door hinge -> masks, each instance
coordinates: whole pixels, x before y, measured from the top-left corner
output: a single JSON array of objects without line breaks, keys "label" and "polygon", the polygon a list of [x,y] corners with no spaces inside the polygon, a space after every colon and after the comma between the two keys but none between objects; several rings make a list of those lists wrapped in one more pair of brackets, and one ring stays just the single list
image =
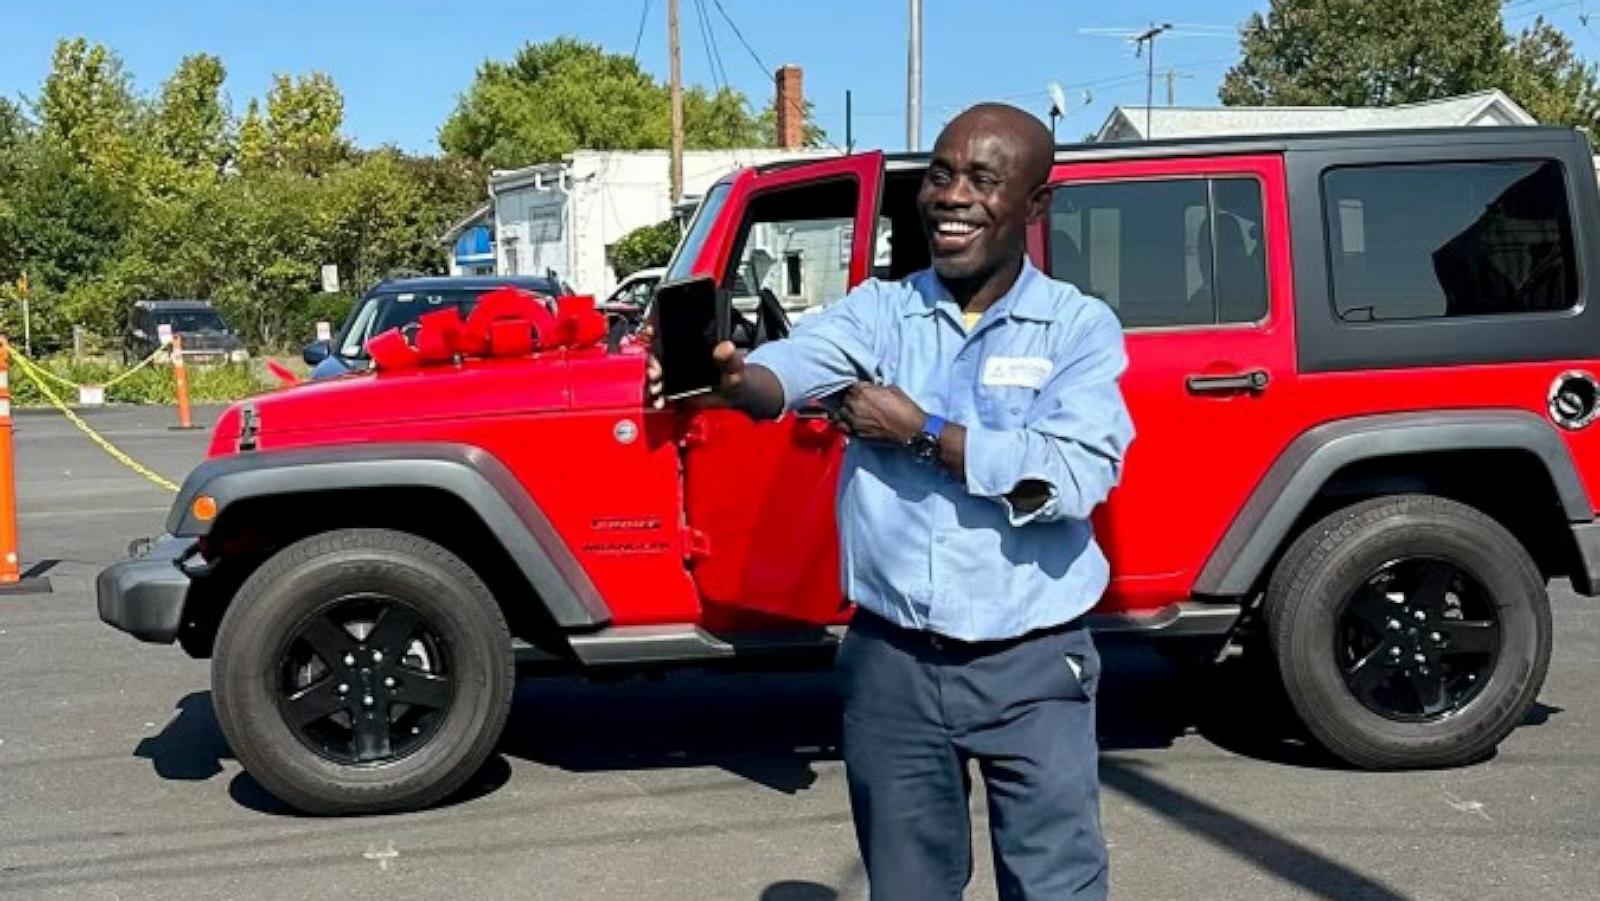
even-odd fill
[{"label": "door hinge", "polygon": [[703,531],[687,526],[683,531],[683,552],[686,562],[692,562],[709,557],[711,552],[710,538]]},{"label": "door hinge", "polygon": [[686,448],[704,446],[711,438],[711,425],[708,419],[704,417],[696,417],[691,419],[683,430],[679,440],[681,446]]}]

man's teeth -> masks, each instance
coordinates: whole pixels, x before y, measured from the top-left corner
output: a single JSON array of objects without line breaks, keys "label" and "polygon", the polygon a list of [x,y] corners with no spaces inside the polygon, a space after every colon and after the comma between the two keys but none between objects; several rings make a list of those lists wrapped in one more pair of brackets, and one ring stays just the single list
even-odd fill
[{"label": "man's teeth", "polygon": [[953,235],[965,235],[976,231],[977,227],[971,224],[962,222],[952,222],[948,221],[938,223],[937,230],[940,234]]}]

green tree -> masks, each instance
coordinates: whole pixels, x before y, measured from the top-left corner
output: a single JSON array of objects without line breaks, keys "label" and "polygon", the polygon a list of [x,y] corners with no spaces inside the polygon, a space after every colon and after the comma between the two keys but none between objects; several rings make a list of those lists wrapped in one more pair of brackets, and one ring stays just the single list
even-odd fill
[{"label": "green tree", "polygon": [[1242,60],[1226,74],[1219,93],[1224,103],[1243,105],[1386,105],[1426,100],[1492,87],[1505,42],[1497,0],[1271,0],[1267,14],[1253,13],[1242,28]]},{"label": "green tree", "polygon": [[1600,134],[1600,88],[1595,65],[1579,57],[1572,42],[1567,36],[1541,18],[1507,43],[1497,84],[1542,123],[1583,127]]},{"label": "green tree", "polygon": [[106,168],[125,166],[130,162],[131,141],[140,114],[131,89],[131,83],[119,57],[103,45],[89,43],[81,37],[59,41],[39,96],[34,105],[42,139],[58,147],[80,163]]},{"label": "green tree", "polygon": [[238,131],[238,160],[241,169],[249,171],[271,166],[273,162],[270,141],[265,122],[260,112],[258,100],[252,98],[248,103],[245,115],[240,123]]},{"label": "green tree", "polygon": [[268,157],[273,165],[309,175],[322,175],[350,155],[350,146],[341,134],[344,102],[342,94],[330,77],[323,73],[314,72],[303,78],[277,74],[267,97],[265,127]]},{"label": "green tree", "polygon": [[628,56],[607,53],[597,46],[561,37],[548,43],[524,45],[509,62],[486,61],[440,132],[440,143],[447,151],[479,159],[496,166],[509,167],[556,159],[577,148],[630,149],[665,146],[668,136],[662,88]]},{"label": "green tree", "polygon": [[153,114],[152,129],[155,146],[163,158],[185,169],[213,174],[219,173],[231,158],[230,115],[227,100],[222,90],[227,72],[220,58],[204,53],[184,57],[173,74],[162,86]]},{"label": "green tree", "polygon": [[[668,88],[643,71],[633,59],[571,38],[560,38],[546,43],[524,45],[509,62],[486,61],[438,133],[444,150],[503,168],[553,161],[578,149],[661,149],[670,143],[670,101]],[[693,150],[773,145],[774,135],[770,113],[753,114],[746,96],[726,87],[710,93],[699,87],[684,91],[684,144]],[[812,126],[807,133],[820,138],[820,130]]]},{"label": "green tree", "polygon": [[31,129],[18,106],[0,97],[0,288],[14,281],[22,270],[22,248],[17,226],[17,201],[22,181],[24,161],[32,140]]},{"label": "green tree", "polygon": [[668,220],[657,224],[638,228],[626,234],[613,245],[611,256],[611,264],[618,278],[623,278],[641,269],[665,266],[679,241],[681,233],[676,221]]}]

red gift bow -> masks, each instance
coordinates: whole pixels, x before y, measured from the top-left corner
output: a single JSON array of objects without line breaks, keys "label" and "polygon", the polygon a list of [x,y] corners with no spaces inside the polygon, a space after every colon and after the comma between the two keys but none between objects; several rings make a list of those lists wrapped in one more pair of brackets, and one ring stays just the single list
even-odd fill
[{"label": "red gift bow", "polygon": [[366,348],[376,370],[408,369],[451,362],[459,357],[503,358],[528,355],[536,350],[575,349],[596,345],[607,335],[607,320],[595,308],[593,296],[566,296],[556,299],[554,315],[533,293],[507,285],[481,295],[471,314],[464,321],[456,308],[441,309],[419,317],[413,339],[409,342],[399,328],[390,329],[368,340]]}]

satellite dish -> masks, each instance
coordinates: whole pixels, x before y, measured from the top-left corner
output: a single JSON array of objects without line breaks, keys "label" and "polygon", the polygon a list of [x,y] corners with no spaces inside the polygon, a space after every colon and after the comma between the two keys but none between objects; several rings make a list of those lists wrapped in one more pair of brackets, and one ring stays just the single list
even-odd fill
[{"label": "satellite dish", "polygon": [[1050,82],[1047,86],[1047,91],[1052,102],[1053,108],[1057,115],[1065,115],[1068,110],[1067,104],[1064,93],[1060,85],[1055,82]]}]

